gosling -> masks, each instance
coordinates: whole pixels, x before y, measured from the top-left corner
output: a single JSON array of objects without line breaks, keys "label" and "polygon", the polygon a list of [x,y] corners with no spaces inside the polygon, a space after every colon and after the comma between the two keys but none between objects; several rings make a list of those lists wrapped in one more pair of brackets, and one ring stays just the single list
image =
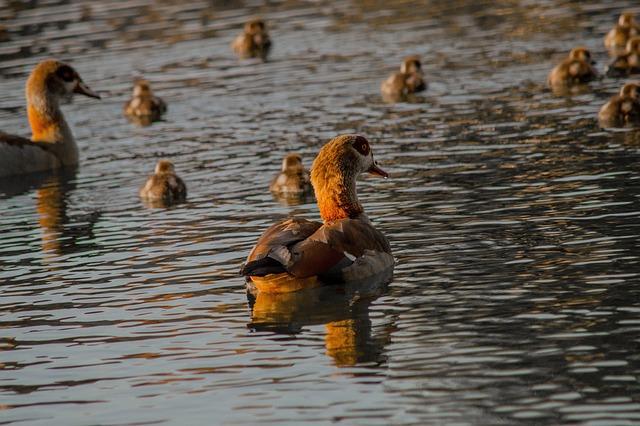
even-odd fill
[{"label": "gosling", "polygon": [[265,62],[271,49],[272,43],[266,29],[266,26],[263,20],[256,18],[245,23],[243,32],[235,38],[231,45],[232,49],[240,59],[255,58],[259,58]]},{"label": "gosling", "polygon": [[582,84],[589,82],[597,77],[597,73],[594,67],[596,61],[593,61],[589,50],[584,47],[575,47],[562,62],[552,69],[548,76],[547,81],[551,88],[564,87]]},{"label": "gosling", "polygon": [[166,103],[160,98],[155,96],[152,91],[149,82],[144,79],[137,79],[134,84],[133,95],[131,99],[124,104],[124,115],[131,121],[140,125],[147,126],[156,121],[161,120],[162,116],[166,113],[167,109]]},{"label": "gosling", "polygon": [[640,85],[637,83],[628,83],[623,86],[618,94],[614,96],[605,104],[600,109],[598,116],[601,127],[605,128],[610,127],[621,127],[640,124]]},{"label": "gosling", "polygon": [[155,169],[154,174],[149,176],[144,186],[142,186],[139,192],[139,196],[145,201],[166,206],[182,202],[186,200],[187,191],[184,182],[176,175],[174,167],[171,161],[164,159],[157,162]]},{"label": "gosling", "polygon": [[401,64],[400,71],[392,74],[381,84],[381,90],[383,97],[393,100],[399,100],[407,95],[426,90],[427,86],[426,82],[424,81],[422,67],[420,59],[416,54],[405,58]]}]

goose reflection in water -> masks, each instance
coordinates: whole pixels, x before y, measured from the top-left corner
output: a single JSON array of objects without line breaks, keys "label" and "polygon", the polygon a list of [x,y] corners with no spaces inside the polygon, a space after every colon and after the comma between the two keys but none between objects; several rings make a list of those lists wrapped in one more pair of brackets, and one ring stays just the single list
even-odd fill
[{"label": "goose reflection in water", "polygon": [[391,337],[386,333],[381,336],[372,336],[372,325],[369,313],[370,304],[385,291],[386,285],[380,283],[389,282],[382,278],[363,283],[355,283],[347,285],[329,285],[285,293],[271,293],[257,292],[250,285],[247,292],[251,314],[251,321],[248,325],[250,329],[287,334],[298,334],[304,332],[304,327],[325,324],[326,333],[324,345],[328,356],[332,358],[335,365],[340,367],[353,366],[360,363],[371,362],[378,364],[384,362],[383,350]]},{"label": "goose reflection in water", "polygon": [[[55,171],[5,177],[0,181],[0,198],[10,198],[35,190],[36,210],[38,217],[38,224],[42,231],[42,253],[57,255],[72,253],[78,251],[78,240],[90,241],[94,240],[93,228],[100,217],[100,212],[96,211],[85,213],[75,214],[71,217],[68,213],[68,196],[75,188],[76,168],[66,168]],[[82,244],[82,250],[92,250],[92,244]]]}]

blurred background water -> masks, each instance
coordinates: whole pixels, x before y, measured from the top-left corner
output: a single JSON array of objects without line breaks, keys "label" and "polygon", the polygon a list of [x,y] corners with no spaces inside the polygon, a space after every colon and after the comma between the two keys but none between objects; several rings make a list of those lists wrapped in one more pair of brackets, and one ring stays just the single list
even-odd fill
[{"label": "blurred background water", "polygon": [[[225,424],[454,424],[458,425],[537,424],[640,425],[640,271],[639,256],[640,132],[600,130],[595,119],[599,108],[626,80],[606,79],[592,83],[589,92],[569,98],[554,96],[544,85],[548,70],[579,43],[593,50],[601,71],[608,60],[601,40],[623,10],[640,10],[635,2],[494,0],[309,2],[301,1],[117,1],[1,0],[0,17],[10,40],[0,43],[0,116],[3,131],[28,135],[23,91],[24,81],[35,63],[48,56],[70,61],[103,100],[78,99],[63,108],[82,152],[79,170],[62,175],[3,180],[0,201],[0,424],[60,425]],[[314,200],[291,207],[275,201],[266,189],[286,152],[299,151],[308,167],[322,144],[340,132],[366,134],[380,163],[392,176],[386,181],[366,176],[359,181],[360,198],[376,226],[389,237],[398,264],[391,284],[371,292],[331,288],[286,296],[249,298],[237,271],[259,234],[274,221],[290,214],[318,218]],[[146,209],[136,192],[161,156],[171,159],[190,190],[188,202],[169,209]],[[409,54],[421,54],[429,90],[405,103],[385,104],[379,94],[379,84]],[[121,114],[134,77],[144,75],[170,108],[165,121],[143,129],[129,124]],[[228,46],[247,18],[256,14],[266,19],[274,44],[269,63],[237,62]]]}]

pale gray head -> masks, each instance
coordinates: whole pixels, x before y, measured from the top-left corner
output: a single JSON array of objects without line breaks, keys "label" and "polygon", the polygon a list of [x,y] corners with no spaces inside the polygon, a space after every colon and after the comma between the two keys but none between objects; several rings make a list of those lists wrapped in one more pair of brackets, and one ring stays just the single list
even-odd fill
[{"label": "pale gray head", "polygon": [[359,154],[355,157],[357,158],[358,170],[359,173],[367,172],[387,178],[388,174],[378,166],[376,161],[374,159],[372,150],[368,141],[365,137],[358,135],[354,135],[351,144],[352,149]]},{"label": "pale gray head", "polygon": [[91,97],[100,99],[99,95],[91,90],[82,80],[74,68],[69,65],[53,59],[40,62],[35,68],[27,81],[26,88],[27,98],[32,97],[31,101],[35,101],[35,98],[45,95],[57,97],[67,97],[73,94],[81,94]]},{"label": "pale gray head", "polygon": [[363,172],[367,172],[384,177],[388,177],[387,173],[378,167],[377,163],[374,159],[370,145],[367,139],[360,135],[342,135],[335,138],[325,145],[323,147],[314,161],[312,168],[312,179],[315,171],[322,175],[326,169],[338,167],[345,175],[356,176]]}]

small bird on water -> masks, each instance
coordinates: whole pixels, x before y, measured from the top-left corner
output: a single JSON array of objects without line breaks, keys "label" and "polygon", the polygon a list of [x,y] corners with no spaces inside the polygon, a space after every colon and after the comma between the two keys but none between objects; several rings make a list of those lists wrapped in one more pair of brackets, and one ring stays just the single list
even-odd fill
[{"label": "small bird on water", "polygon": [[157,162],[154,173],[149,176],[144,186],[142,186],[139,192],[139,196],[153,206],[167,206],[185,201],[187,193],[186,187],[181,178],[176,175],[173,163],[168,160],[164,159]]},{"label": "small bird on water", "polygon": [[149,82],[144,79],[136,79],[133,90],[133,95],[131,99],[124,104],[124,114],[130,121],[143,126],[147,126],[156,121],[161,120],[162,116],[166,113],[167,109],[166,103],[160,98],[155,96],[152,91]]},{"label": "small bird on water", "polygon": [[262,19],[256,18],[245,23],[243,32],[235,38],[231,45],[232,49],[240,59],[253,58],[260,58],[265,62],[270,51],[272,44],[271,40],[267,32],[265,23]]},{"label": "small bird on water", "polygon": [[426,90],[427,85],[423,77],[422,65],[420,59],[417,55],[411,55],[404,59],[399,72],[392,73],[381,85],[381,91],[384,97],[390,100],[400,100],[404,96]]},{"label": "small bird on water", "polygon": [[310,181],[309,172],[303,167],[301,155],[293,153],[288,155],[283,159],[281,172],[274,177],[269,188],[272,193],[282,195],[297,195],[306,193],[311,191],[312,187]]}]

